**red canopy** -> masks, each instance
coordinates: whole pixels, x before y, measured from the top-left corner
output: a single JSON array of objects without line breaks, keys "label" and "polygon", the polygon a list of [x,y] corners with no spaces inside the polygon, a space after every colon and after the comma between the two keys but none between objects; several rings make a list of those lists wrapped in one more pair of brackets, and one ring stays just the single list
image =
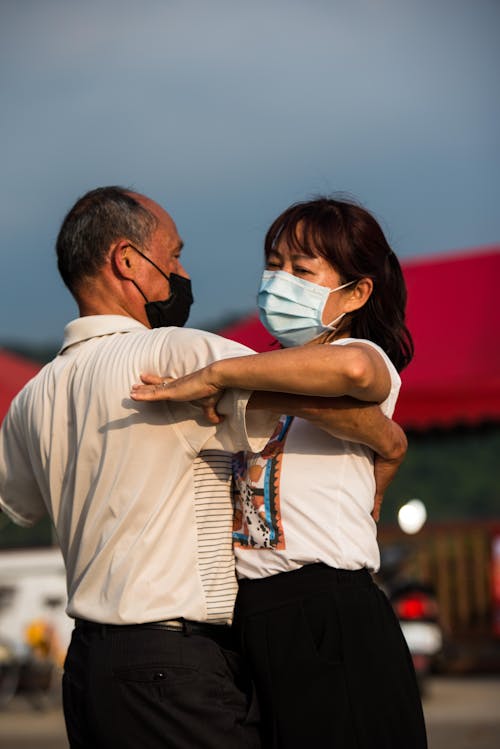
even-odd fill
[{"label": "red canopy", "polygon": [[[402,372],[403,385],[395,417],[406,429],[425,429],[433,427],[451,427],[463,424],[473,425],[487,421],[500,422],[500,303],[496,296],[500,275],[500,245],[460,254],[428,257],[405,262],[403,268],[408,290],[407,322],[415,342],[415,356],[411,364]],[[239,323],[222,331],[222,335],[245,344],[258,351],[272,349],[272,339],[254,314]]]},{"label": "red canopy", "polygon": [[24,385],[30,379],[40,370],[40,365],[12,353],[0,350],[0,422],[2,421],[9,407],[11,401]]}]

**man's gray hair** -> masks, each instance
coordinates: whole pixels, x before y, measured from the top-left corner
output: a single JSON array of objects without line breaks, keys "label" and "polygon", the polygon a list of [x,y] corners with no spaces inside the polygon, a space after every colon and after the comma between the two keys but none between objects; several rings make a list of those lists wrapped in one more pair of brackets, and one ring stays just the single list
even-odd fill
[{"label": "man's gray hair", "polygon": [[125,238],[142,247],[150,238],[157,226],[157,219],[151,212],[135,199],[131,191],[119,186],[109,186],[95,189],[82,196],[69,211],[63,222],[56,241],[56,247],[59,273],[72,294],[84,280],[94,277],[104,264],[110,245],[121,238]]}]

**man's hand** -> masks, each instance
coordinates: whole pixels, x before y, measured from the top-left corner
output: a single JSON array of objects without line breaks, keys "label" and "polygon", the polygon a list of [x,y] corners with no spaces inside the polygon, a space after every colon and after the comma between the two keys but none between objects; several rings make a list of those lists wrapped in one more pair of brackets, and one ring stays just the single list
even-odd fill
[{"label": "man's hand", "polygon": [[[391,459],[375,454],[374,471],[376,487],[372,516],[376,523],[379,521],[382,502],[385,493],[388,487],[394,478],[406,454],[406,447],[401,449],[400,455]],[[404,438],[406,443],[406,436]]]}]

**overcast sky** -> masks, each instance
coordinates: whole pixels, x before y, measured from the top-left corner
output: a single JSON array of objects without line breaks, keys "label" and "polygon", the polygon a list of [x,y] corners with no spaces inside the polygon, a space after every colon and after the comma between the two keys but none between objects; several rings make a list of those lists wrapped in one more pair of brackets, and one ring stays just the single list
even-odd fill
[{"label": "overcast sky", "polygon": [[500,2],[494,0],[143,0],[0,0],[0,192],[1,244],[0,342],[59,342],[64,325],[76,315],[76,307],[57,275],[53,247],[62,217],[81,194],[105,183],[127,185],[159,201],[172,215],[185,242],[184,263],[192,277],[195,299],[190,325],[208,327],[224,317],[252,311],[261,270],[262,240],[269,223],[290,203],[318,193],[341,191],[355,196],[379,218],[395,251],[404,258],[500,243]]}]

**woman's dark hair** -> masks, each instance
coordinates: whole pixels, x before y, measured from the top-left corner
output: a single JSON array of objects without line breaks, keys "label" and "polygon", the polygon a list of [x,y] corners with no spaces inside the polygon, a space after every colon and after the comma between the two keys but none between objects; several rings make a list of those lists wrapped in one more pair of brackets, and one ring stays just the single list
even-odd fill
[{"label": "woman's dark hair", "polygon": [[116,186],[96,188],[87,193],[78,200],[65,217],[57,238],[56,247],[59,273],[72,294],[84,280],[95,276],[104,263],[111,243],[121,238],[126,238],[138,245],[145,244],[157,226],[156,217],[135,199],[129,190]]},{"label": "woman's dark hair", "polygon": [[365,305],[344,318],[343,324],[348,323],[352,337],[368,339],[379,345],[387,354],[399,372],[412,360],[414,349],[411,335],[405,324],[405,313],[407,297],[406,286],[398,259],[390,247],[379,224],[369,212],[358,204],[341,199],[321,197],[308,201],[294,204],[282,213],[269,228],[265,240],[265,255],[267,259],[282,239],[289,247],[309,256],[321,255],[339,274],[341,284],[369,277],[373,282],[373,291]]}]

